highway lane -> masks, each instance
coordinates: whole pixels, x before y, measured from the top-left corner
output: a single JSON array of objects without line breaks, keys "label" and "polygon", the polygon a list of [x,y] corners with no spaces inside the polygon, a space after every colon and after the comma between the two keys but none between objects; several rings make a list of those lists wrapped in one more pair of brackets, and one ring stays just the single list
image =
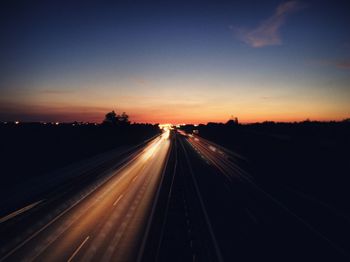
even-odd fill
[{"label": "highway lane", "polygon": [[136,257],[159,184],[171,144],[169,138],[169,131],[167,131],[151,142],[129,162],[120,169],[104,183],[79,199],[74,204],[63,210],[57,215],[53,216],[51,220],[33,233],[14,248],[6,253],[2,254],[0,261],[120,261],[134,261]]},{"label": "highway lane", "polygon": [[[244,261],[266,260],[271,261],[311,261],[317,259],[324,259],[328,261],[349,261],[349,253],[347,248],[331,237],[318,227],[317,223],[312,223],[304,217],[303,213],[296,212],[281,200],[280,195],[273,194],[254,180],[252,176],[243,170],[238,163],[242,158],[238,155],[196,135],[183,134],[182,138],[201,191],[211,222],[225,261],[239,260]],[[303,206],[304,202],[294,202]],[[290,201],[298,201],[294,198]]]},{"label": "highway lane", "polygon": [[165,261],[169,262],[176,261],[197,261],[206,262],[223,261],[219,247],[217,242],[200,193],[188,160],[186,150],[184,152],[183,141],[178,139],[178,135],[174,131],[174,146],[172,147],[171,156],[169,163],[169,167],[162,183],[160,200],[157,204],[157,211],[151,227],[151,233],[147,241],[144,255],[141,261]]},{"label": "highway lane", "polygon": [[[26,179],[24,178],[20,180],[15,184],[7,185],[1,185],[0,196],[0,217],[3,217],[24,207],[40,200],[55,197],[63,191],[69,191],[69,188],[73,187],[76,192],[78,190],[76,181],[78,181],[81,186],[88,180],[96,180],[117,169],[129,160],[152,139],[151,138],[137,145],[119,147],[71,164],[67,166],[39,176],[30,176]],[[13,192],[21,192],[21,194],[13,194]]]},{"label": "highway lane", "polygon": [[214,165],[230,182],[232,179],[247,180],[252,181],[252,177],[239,166],[234,160],[240,159],[244,159],[244,157],[210,141],[200,137],[196,135],[189,135],[182,133],[182,135],[188,138],[187,140],[192,146],[202,157],[209,164]]},{"label": "highway lane", "polygon": [[[1,203],[2,203],[1,209],[2,213],[0,227],[0,254],[3,254],[15,247],[34,232],[40,229],[43,225],[48,223],[55,217],[59,215],[65,210],[73,205],[93,191],[105,182],[112,176],[115,175],[116,171],[134,159],[149,143],[154,138],[135,146],[124,149],[119,148],[96,156],[74,164],[46,175],[37,179],[26,181],[19,181],[20,184],[6,190],[7,194],[2,191]],[[20,194],[15,193],[20,191]]]}]

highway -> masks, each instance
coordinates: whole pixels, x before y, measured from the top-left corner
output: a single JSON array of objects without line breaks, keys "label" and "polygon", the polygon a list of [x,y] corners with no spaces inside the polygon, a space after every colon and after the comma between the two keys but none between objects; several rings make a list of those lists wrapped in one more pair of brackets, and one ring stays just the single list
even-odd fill
[{"label": "highway", "polygon": [[[165,166],[168,159],[171,142],[169,138],[170,131],[165,131],[162,135],[154,139],[122,166],[97,186],[91,187],[69,197],[71,200],[61,208],[52,209],[48,215],[45,206],[40,203],[35,203],[36,212],[51,219],[34,221],[37,226],[28,225],[26,237],[16,239],[16,245],[10,248],[2,247],[0,261],[132,261],[136,260],[150,216]],[[4,223],[10,222],[16,215],[27,211],[31,206],[10,214],[3,219]]]},{"label": "highway", "polygon": [[195,177],[184,146],[184,142],[175,131],[173,135],[174,140],[169,163],[160,192],[160,197],[156,207],[156,212],[151,227],[150,234],[147,240],[145,251],[141,261],[165,261],[169,262],[176,261],[184,261],[219,262],[224,261],[209,217],[207,211],[202,195],[198,187],[198,183]]},{"label": "highway", "polygon": [[[187,134],[180,130],[178,138],[183,144],[183,153],[187,157],[203,200],[204,205],[224,261],[255,261],[259,260],[274,261],[350,261],[349,243],[339,230],[337,237],[332,230],[336,229],[337,224],[344,225],[343,231],[348,232],[349,222],[334,212],[330,212],[324,208],[299,197],[276,184],[276,191],[261,184],[242,168],[242,163],[247,164],[247,160],[243,157],[236,153],[194,134]],[[311,212],[316,215],[311,218],[306,215]]]},{"label": "highway", "polygon": [[[277,184],[277,190],[263,186],[244,168],[249,161],[242,156],[195,134],[187,134],[181,130],[165,132],[138,149],[118,165],[117,169],[108,170],[104,165],[96,170],[106,169],[107,174],[93,179],[94,183],[75,180],[72,186],[60,187],[46,198],[38,199],[0,218],[0,261],[153,261],[157,262],[188,261],[218,262],[225,261],[313,261],[317,260],[336,261],[349,261],[346,223],[332,212],[327,212],[321,207],[309,202],[305,197],[289,192]],[[327,221],[330,230],[335,230],[335,224],[344,230],[344,237],[342,241],[317,224],[318,216]],[[307,212],[316,214],[312,219],[306,216]]]}]

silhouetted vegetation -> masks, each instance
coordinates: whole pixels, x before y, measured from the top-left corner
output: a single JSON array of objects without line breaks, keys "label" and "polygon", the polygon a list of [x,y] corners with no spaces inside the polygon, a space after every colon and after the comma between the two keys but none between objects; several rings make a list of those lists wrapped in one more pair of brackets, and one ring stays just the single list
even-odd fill
[{"label": "silhouetted vegetation", "polygon": [[124,111],[120,116],[119,114],[117,115],[114,110],[105,115],[105,119],[103,122],[104,125],[124,126],[128,125],[130,124],[129,117]]}]

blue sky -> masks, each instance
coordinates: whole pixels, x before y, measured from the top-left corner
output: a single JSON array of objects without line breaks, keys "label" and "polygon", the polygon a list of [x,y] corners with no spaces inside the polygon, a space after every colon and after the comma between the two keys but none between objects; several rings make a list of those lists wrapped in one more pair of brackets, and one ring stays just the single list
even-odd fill
[{"label": "blue sky", "polygon": [[344,1],[234,1],[190,2],[168,1],[150,2],[146,1],[98,2],[35,2],[15,1],[1,8],[1,31],[4,40],[0,44],[0,118],[4,120],[41,121],[70,121],[75,120],[100,121],[106,111],[114,109],[128,112],[134,121],[151,122],[188,122],[225,121],[233,114],[246,122],[269,120],[283,121],[300,120],[308,118],[321,120],[342,119],[350,115],[350,62],[349,5]]}]

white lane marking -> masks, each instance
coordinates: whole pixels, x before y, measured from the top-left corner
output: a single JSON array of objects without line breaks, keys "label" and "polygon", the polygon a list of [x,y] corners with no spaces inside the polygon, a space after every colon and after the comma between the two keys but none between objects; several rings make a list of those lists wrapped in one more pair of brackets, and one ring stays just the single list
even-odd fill
[{"label": "white lane marking", "polygon": [[[143,153],[139,150],[130,156],[131,158],[128,157],[126,161],[119,167],[115,171],[115,168],[106,169],[105,173],[111,174],[104,178],[97,184],[95,183],[92,187],[87,190],[84,190],[84,195],[77,201],[70,206],[67,204],[63,207],[67,208],[44,226],[28,237],[24,241],[20,243],[6,254],[2,257],[0,257],[0,262],[3,261],[12,255],[47,228],[61,217],[72,209],[79,204],[89,196],[93,194],[97,189],[111,181],[115,176],[117,174],[121,174],[120,178],[114,183],[116,184],[127,174],[131,171],[128,168],[134,160],[141,159],[141,153]],[[101,199],[106,193],[97,198]],[[110,191],[108,188],[108,192]]]},{"label": "white lane marking", "polygon": [[6,259],[31,240],[39,234],[48,227],[65,214],[79,204],[85,197],[82,199],[81,199],[73,204],[73,205],[66,209],[61,213],[44,226],[38,230],[21,243],[14,248],[4,256],[5,257],[0,258],[0,262],[5,260]]},{"label": "white lane marking", "polygon": [[22,213],[27,211],[32,208],[44,201],[44,199],[39,201],[38,201],[34,203],[28,205],[18,210],[11,213],[0,219],[0,223],[2,223]]},{"label": "white lane marking", "polygon": [[137,179],[138,175],[137,175],[132,179],[132,183],[133,182]]},{"label": "white lane marking", "polygon": [[123,194],[119,196],[117,200],[113,203],[113,206],[116,206],[118,202],[122,199],[124,195]]},{"label": "white lane marking", "polygon": [[88,240],[90,238],[88,235],[85,239],[75,251],[67,261],[67,262],[71,262],[73,259],[77,254],[83,246]]}]

